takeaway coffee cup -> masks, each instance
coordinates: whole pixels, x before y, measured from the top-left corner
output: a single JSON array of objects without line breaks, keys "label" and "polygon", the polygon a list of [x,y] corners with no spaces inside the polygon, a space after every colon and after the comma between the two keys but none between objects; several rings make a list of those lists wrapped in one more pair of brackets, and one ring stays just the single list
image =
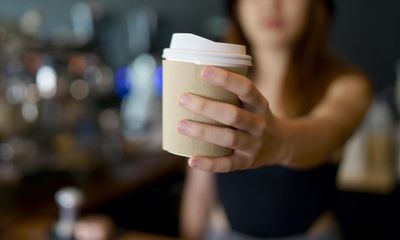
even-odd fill
[{"label": "takeaway coffee cup", "polygon": [[192,93],[212,100],[229,103],[239,106],[240,102],[237,96],[220,87],[215,86],[205,81],[201,78],[201,69],[205,66],[213,66],[220,67],[246,76],[248,67],[252,65],[252,60],[250,56],[246,54],[246,50],[245,46],[215,42],[192,34],[175,33],[172,37],[170,47],[163,50],[163,109],[162,115],[163,149],[171,153],[183,156],[201,156],[218,157],[232,154],[232,149],[227,148],[196,139],[180,134],[177,130],[177,123],[183,119],[188,119],[193,121],[221,126],[224,125],[205,117],[194,114],[180,107],[178,103],[179,97],[185,93]]}]

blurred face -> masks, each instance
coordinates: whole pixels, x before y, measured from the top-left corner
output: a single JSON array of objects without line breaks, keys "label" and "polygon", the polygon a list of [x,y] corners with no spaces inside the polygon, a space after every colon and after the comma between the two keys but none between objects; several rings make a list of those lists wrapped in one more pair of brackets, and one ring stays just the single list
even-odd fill
[{"label": "blurred face", "polygon": [[301,35],[306,24],[310,0],[238,0],[237,11],[240,24],[247,39],[249,40],[250,44],[256,47],[262,46],[285,47],[290,47]]}]

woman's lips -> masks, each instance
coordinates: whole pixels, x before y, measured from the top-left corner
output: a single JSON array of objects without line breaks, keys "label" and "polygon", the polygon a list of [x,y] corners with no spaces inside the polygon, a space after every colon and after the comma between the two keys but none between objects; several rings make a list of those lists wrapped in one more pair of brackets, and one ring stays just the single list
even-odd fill
[{"label": "woman's lips", "polygon": [[264,29],[265,28],[276,30],[281,29],[283,26],[283,22],[281,20],[277,19],[266,19],[268,20],[264,20],[262,25],[263,25]]}]

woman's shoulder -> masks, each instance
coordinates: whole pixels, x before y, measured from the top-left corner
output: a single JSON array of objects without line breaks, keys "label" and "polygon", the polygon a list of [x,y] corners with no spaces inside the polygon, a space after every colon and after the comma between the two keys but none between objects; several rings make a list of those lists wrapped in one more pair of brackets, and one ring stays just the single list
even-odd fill
[{"label": "woman's shoulder", "polygon": [[331,101],[343,102],[350,101],[362,105],[369,105],[373,95],[373,86],[367,75],[360,69],[355,66],[348,63],[337,57],[330,55],[326,55],[321,61],[317,79],[318,79],[312,92],[313,102],[309,111],[313,111],[317,107],[328,100]]},{"label": "woman's shoulder", "polygon": [[334,91],[341,92],[345,92],[353,95],[356,97],[362,97],[371,98],[373,94],[373,86],[369,78],[361,69],[338,58],[331,57],[330,61],[328,73],[328,78],[327,91],[330,92]]}]

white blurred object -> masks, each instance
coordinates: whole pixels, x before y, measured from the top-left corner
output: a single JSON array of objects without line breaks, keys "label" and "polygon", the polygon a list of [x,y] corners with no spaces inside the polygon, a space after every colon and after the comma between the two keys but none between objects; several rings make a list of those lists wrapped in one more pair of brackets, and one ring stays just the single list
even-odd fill
[{"label": "white blurred object", "polygon": [[123,130],[124,136],[131,139],[142,135],[149,120],[150,111],[152,111],[151,101],[153,100],[155,94],[153,76],[156,66],[156,62],[153,56],[146,54],[140,54],[129,67],[129,77],[131,86],[131,90],[128,96],[123,100],[121,110],[123,122]]},{"label": "white blurred object", "polygon": [[43,20],[41,14],[38,10],[34,9],[29,9],[31,10],[26,11],[21,17],[19,21],[19,26],[22,32],[26,34],[32,35],[36,35],[39,33]]},{"label": "white blurred object", "polygon": [[366,177],[367,168],[368,150],[367,146],[368,134],[365,124],[363,124],[357,131],[348,141],[344,149],[343,153],[343,157],[338,173],[338,186],[344,189],[351,188],[356,185]]},{"label": "white blurred object", "polygon": [[21,103],[25,97],[26,87],[26,86],[21,79],[14,77],[16,78],[12,78],[9,80],[11,84],[8,86],[7,86],[5,95],[7,102],[14,105],[17,104]]},{"label": "white blurred object", "polygon": [[22,115],[24,120],[28,123],[32,123],[36,121],[38,117],[39,113],[36,104],[32,103],[23,103],[22,108]]},{"label": "white blurred object", "polygon": [[343,160],[340,167],[338,175],[338,187],[344,190],[358,191],[380,193],[389,193],[395,186],[396,181],[395,174],[395,161],[394,137],[395,127],[392,114],[386,102],[378,100],[376,100],[371,106],[363,125],[347,143],[344,151]]},{"label": "white blurred object", "polygon": [[147,7],[143,8],[139,8],[131,10],[128,14],[126,20],[128,36],[128,47],[131,54],[136,54],[140,53],[149,52],[151,47],[151,39],[152,35],[156,32],[157,28],[157,15],[153,9]]},{"label": "white blurred object", "polygon": [[36,81],[37,87],[39,91],[40,96],[46,99],[49,99],[54,97],[56,93],[57,89],[57,76],[56,72],[53,67],[49,66],[43,66],[39,68],[39,69],[36,76]]},{"label": "white blurred object", "polygon": [[83,196],[82,192],[78,189],[73,187],[66,187],[61,189],[57,192],[55,196],[55,200],[59,208],[59,217],[54,229],[54,233],[58,238],[63,239],[72,239],[73,235],[74,227],[78,217],[79,209],[83,202]]},{"label": "white blurred object", "polygon": [[78,2],[74,4],[71,8],[70,13],[73,29],[73,32],[75,43],[80,46],[85,44],[91,40],[94,34],[94,30],[92,13],[90,7],[88,3],[81,1],[83,2]]}]

